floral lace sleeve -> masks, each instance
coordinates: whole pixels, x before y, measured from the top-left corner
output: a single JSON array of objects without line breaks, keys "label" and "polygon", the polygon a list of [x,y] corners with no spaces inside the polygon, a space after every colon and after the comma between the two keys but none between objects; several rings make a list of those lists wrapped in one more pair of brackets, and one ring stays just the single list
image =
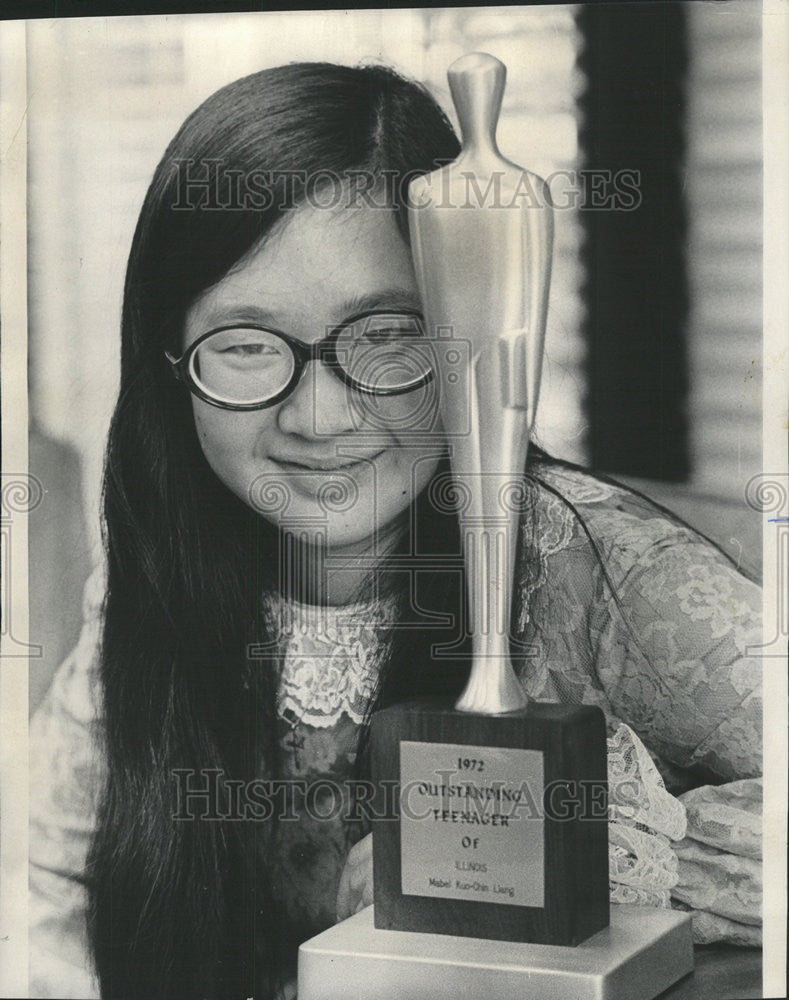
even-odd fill
[{"label": "floral lace sleeve", "polygon": [[96,669],[101,598],[103,594],[103,573],[96,571],[85,586],[84,624],[77,646],[60,667],[30,726],[29,946],[30,997],[92,998],[100,995],[89,966],[85,924],[86,902],[84,873],[87,850],[94,829],[96,796],[101,780],[101,765],[93,735],[97,718]]},{"label": "floral lace sleeve", "polygon": [[761,663],[746,652],[761,642],[759,613],[762,599],[757,587],[728,565],[714,549],[677,528],[655,537],[656,526],[645,522],[640,529],[650,541],[631,564],[622,569],[622,549],[630,541],[624,533],[618,539],[613,561],[620,561],[616,595],[609,593],[605,610],[598,620],[596,660],[598,675],[615,711],[632,725],[650,749],[680,768],[695,770],[717,781],[757,776],[761,771]]},{"label": "floral lace sleeve", "polygon": [[[725,940],[741,944],[759,944],[761,917],[760,776],[762,764],[761,663],[748,652],[761,643],[761,591],[706,541],[635,495],[580,473],[561,470],[545,475],[549,491],[536,510],[534,538],[544,568],[526,575],[523,618],[538,638],[539,655],[525,668],[524,681],[534,696],[599,704],[605,710],[611,733],[624,721],[638,734],[662,773],[668,787],[687,807],[686,836],[671,845],[678,860],[677,882],[670,892],[676,905],[693,910],[696,941]],[[583,520],[582,524],[557,494],[569,500]]]}]

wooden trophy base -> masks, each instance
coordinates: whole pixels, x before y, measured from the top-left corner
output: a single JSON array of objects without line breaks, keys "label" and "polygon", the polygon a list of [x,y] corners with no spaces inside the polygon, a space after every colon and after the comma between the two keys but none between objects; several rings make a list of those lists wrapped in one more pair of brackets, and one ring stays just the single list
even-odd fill
[{"label": "wooden trophy base", "polygon": [[492,716],[457,711],[448,700],[425,699],[401,703],[375,714],[372,724],[371,767],[374,788],[394,790],[387,814],[373,816],[373,839],[375,922],[377,928],[556,945],[577,945],[607,926],[609,920],[606,733],[603,713],[598,707],[534,703],[519,711]]},{"label": "wooden trophy base", "polygon": [[694,969],[690,915],[676,911],[626,905],[612,905],[610,925],[577,946],[570,947],[484,940],[476,938],[382,930],[375,927],[372,905],[300,946],[298,965],[298,1000],[421,1000],[457,1000],[461,997],[495,998],[499,1000],[631,1000],[651,1000]]}]

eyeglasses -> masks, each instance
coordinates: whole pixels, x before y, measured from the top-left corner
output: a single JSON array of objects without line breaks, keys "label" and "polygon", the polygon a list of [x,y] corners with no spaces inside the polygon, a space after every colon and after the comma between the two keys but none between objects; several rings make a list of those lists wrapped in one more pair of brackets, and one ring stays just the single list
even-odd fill
[{"label": "eyeglasses", "polygon": [[175,377],[184,382],[193,394],[211,405],[230,410],[256,410],[276,405],[294,391],[310,361],[320,361],[348,386],[362,393],[383,396],[406,394],[433,379],[432,349],[425,335],[422,316],[415,312],[372,311],[354,317],[334,328],[324,339],[313,344],[306,344],[280,331],[251,324],[227,326],[214,329],[198,337],[179,359],[165,352]]}]

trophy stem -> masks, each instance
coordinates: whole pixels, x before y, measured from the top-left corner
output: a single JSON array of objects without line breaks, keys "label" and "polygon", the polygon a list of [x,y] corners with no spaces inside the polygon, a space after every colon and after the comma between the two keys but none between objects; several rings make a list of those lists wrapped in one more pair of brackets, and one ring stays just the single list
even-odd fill
[{"label": "trophy stem", "polygon": [[[473,402],[472,419],[477,433],[455,443],[453,453],[453,474],[470,489],[470,503],[460,517],[468,593],[469,629],[472,636],[472,665],[467,685],[456,705],[458,711],[497,715],[521,710],[529,703],[512,666],[509,640],[514,570],[520,521],[520,509],[525,490],[523,479],[528,443],[528,419],[525,409],[501,408],[497,428],[491,428],[490,421],[480,421],[480,403],[488,403],[488,410],[492,401],[484,391],[485,351],[470,369],[469,394]],[[487,357],[497,369],[499,360],[494,352]]]},{"label": "trophy stem", "polygon": [[510,524],[492,529],[468,529],[463,537],[470,601],[470,628],[472,635],[472,667],[467,685],[456,705],[458,711],[500,714],[521,710],[529,703],[514,671],[509,650],[509,631],[511,604],[508,584],[512,579],[512,549]]}]

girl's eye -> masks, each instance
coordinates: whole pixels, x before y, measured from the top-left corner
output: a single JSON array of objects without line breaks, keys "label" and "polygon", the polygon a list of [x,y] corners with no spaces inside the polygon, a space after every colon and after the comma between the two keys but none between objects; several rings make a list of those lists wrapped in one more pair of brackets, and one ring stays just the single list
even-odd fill
[{"label": "girl's eye", "polygon": [[386,342],[392,339],[406,337],[412,335],[409,331],[405,331],[401,328],[389,327],[391,328],[375,328],[369,329],[364,332],[364,339],[373,343],[382,342]]},{"label": "girl's eye", "polygon": [[403,315],[369,321],[363,325],[357,336],[361,335],[362,340],[372,343],[385,343],[395,340],[403,340],[416,338],[424,336],[421,323],[417,318]]},{"label": "girl's eye", "polygon": [[220,349],[220,353],[241,356],[275,355],[279,353],[275,348],[270,345],[262,343],[245,343],[243,344],[231,345],[223,349]]}]

